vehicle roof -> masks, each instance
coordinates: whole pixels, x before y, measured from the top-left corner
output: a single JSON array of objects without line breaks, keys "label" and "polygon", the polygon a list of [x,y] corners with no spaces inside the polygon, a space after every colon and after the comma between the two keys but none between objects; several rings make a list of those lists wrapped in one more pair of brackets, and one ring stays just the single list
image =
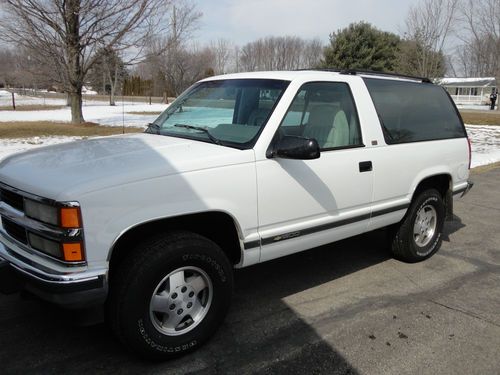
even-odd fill
[{"label": "vehicle roof", "polygon": [[430,82],[424,78],[414,77],[389,73],[362,71],[350,71],[344,72],[324,70],[316,70],[312,69],[310,70],[280,71],[261,71],[255,72],[235,73],[210,77],[203,80],[204,81],[227,79],[274,79],[291,81],[295,79],[302,78],[313,80],[322,80],[333,75],[338,76],[352,76],[376,78],[381,79],[411,81],[413,82],[420,81]]},{"label": "vehicle roof", "polygon": [[316,71],[310,70],[300,70],[296,71],[263,71],[253,72],[235,73],[216,76],[207,78],[206,80],[225,79],[275,79],[286,80],[290,81],[300,77],[318,76],[323,78],[326,76],[339,75],[339,73],[335,72]]}]

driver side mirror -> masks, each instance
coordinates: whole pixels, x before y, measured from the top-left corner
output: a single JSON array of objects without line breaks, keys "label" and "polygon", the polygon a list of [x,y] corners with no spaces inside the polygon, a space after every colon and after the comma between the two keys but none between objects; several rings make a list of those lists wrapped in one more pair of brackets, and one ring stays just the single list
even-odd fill
[{"label": "driver side mirror", "polygon": [[320,149],[317,140],[313,138],[306,138],[297,136],[285,135],[276,144],[272,153],[271,157],[276,157],[289,159],[308,160],[320,158]]}]

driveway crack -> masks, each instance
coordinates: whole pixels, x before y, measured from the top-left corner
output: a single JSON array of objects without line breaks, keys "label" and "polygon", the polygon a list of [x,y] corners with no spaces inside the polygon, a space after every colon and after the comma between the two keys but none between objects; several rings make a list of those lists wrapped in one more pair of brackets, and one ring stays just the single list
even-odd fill
[{"label": "driveway crack", "polygon": [[498,324],[494,322],[472,313],[471,312],[447,305],[433,300],[427,300],[432,303],[440,306],[453,311],[464,314],[465,315],[492,325],[497,327],[500,328],[500,324]]}]

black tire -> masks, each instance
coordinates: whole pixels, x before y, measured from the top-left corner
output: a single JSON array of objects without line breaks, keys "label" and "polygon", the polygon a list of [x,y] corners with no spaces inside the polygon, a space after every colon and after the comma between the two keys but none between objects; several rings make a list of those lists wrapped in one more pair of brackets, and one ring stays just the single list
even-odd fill
[{"label": "black tire", "polygon": [[[405,216],[398,226],[389,229],[389,233],[392,233],[391,249],[395,258],[405,262],[414,263],[427,259],[438,251],[442,242],[442,234],[445,215],[445,208],[441,194],[436,189],[430,189],[422,192],[414,198]],[[435,216],[435,225],[429,224],[429,227],[435,227],[432,236],[418,235],[413,234],[417,217],[420,219],[419,212],[425,212],[427,209],[429,216]]]},{"label": "black tire", "polygon": [[[159,360],[166,360],[189,352],[197,348],[212,336],[223,320],[229,308],[233,287],[233,279],[232,266],[224,253],[214,242],[202,236],[188,232],[172,232],[149,240],[138,246],[132,254],[120,264],[116,270],[111,270],[110,292],[107,304],[107,319],[115,333],[125,346],[135,353],[145,358]],[[167,317],[167,324],[170,318],[170,311],[158,313],[153,311],[153,301],[156,296],[168,299],[165,305],[170,307],[178,303],[171,318],[176,319],[175,312],[184,310],[186,314],[185,321],[176,326],[188,326],[173,334],[163,332],[163,317]],[[202,277],[206,285],[202,291],[194,293],[194,289],[185,291],[185,287],[170,290],[173,286],[173,275],[179,275],[179,271],[188,280],[188,272],[199,273],[199,277],[191,276],[191,280]],[[189,297],[198,300],[195,304],[203,313],[197,322],[188,315]],[[178,328],[167,328],[174,331]]]}]

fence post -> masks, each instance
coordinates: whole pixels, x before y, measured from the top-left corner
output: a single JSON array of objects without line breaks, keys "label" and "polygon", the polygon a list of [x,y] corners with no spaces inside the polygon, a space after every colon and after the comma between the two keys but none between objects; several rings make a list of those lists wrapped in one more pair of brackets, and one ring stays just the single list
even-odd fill
[{"label": "fence post", "polygon": [[12,98],[12,102],[13,110],[16,110],[15,100],[15,96],[14,92],[11,92]]}]

